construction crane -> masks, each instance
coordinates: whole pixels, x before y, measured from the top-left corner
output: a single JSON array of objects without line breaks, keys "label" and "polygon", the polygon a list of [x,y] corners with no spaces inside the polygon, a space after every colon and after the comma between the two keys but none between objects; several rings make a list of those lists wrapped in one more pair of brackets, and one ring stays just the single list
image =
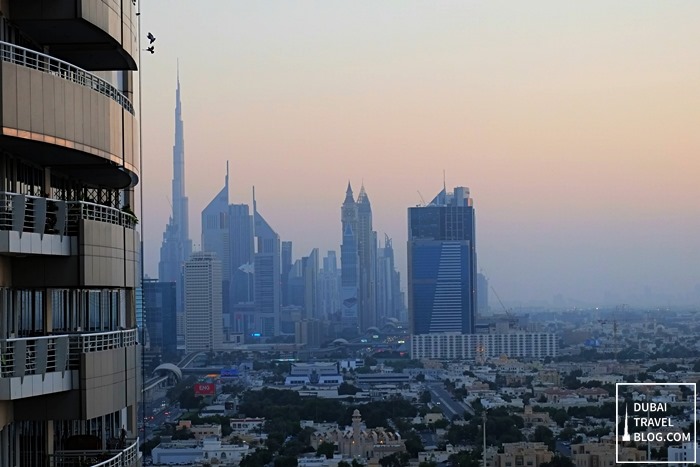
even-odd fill
[{"label": "construction crane", "polygon": [[420,198],[421,202],[422,203],[418,206],[420,207],[424,207],[426,206],[426,202],[425,202],[424,198],[419,190],[417,190],[417,192]]},{"label": "construction crane", "polygon": [[518,322],[518,319],[512,314],[510,310],[506,308],[500,297],[497,292],[493,286],[490,287],[497,299],[502,308],[505,315],[506,316],[510,326],[516,326]]}]

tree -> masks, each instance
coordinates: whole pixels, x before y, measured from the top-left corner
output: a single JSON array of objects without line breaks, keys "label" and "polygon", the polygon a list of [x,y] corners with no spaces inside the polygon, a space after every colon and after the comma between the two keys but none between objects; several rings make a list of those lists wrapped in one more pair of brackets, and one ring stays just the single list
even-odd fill
[{"label": "tree", "polygon": [[554,451],[554,437],[553,433],[550,429],[545,426],[540,425],[535,429],[534,436],[534,442],[540,442],[544,443],[548,446],[550,450]]},{"label": "tree", "polygon": [[351,467],[351,464],[345,461],[339,461],[337,467]]},{"label": "tree", "polygon": [[453,454],[449,456],[448,461],[452,467],[480,467],[481,463],[479,457],[472,451],[460,451],[459,453]]},{"label": "tree", "polygon": [[353,385],[346,382],[344,382],[339,385],[338,390],[338,395],[353,395],[353,396],[362,390]]},{"label": "tree", "polygon": [[420,397],[420,402],[426,404],[430,402],[431,402],[432,399],[430,391],[426,390],[424,391],[423,391]]},{"label": "tree", "polygon": [[541,464],[541,467],[575,467],[574,463],[569,457],[563,456],[558,455],[553,457],[551,461],[546,463]]},{"label": "tree", "polygon": [[276,456],[274,460],[274,467],[298,467],[298,461],[295,456]]},{"label": "tree", "polygon": [[320,457],[324,455],[327,459],[331,459],[336,451],[335,444],[326,442],[325,441],[320,444],[316,450],[316,457]]},{"label": "tree", "polygon": [[267,464],[273,460],[273,455],[269,450],[265,449],[259,449],[247,455],[246,454],[240,462],[240,467],[263,467]]},{"label": "tree", "polygon": [[418,457],[418,453],[423,451],[424,447],[422,442],[420,438],[415,432],[411,432],[406,438],[405,443],[406,451],[410,454],[412,458]]},{"label": "tree", "polygon": [[425,380],[425,375],[422,373],[418,373],[420,374],[416,375],[416,378],[415,378],[417,382],[424,382]]},{"label": "tree", "polygon": [[409,465],[410,461],[410,455],[406,452],[397,452],[384,457],[379,460],[379,464],[383,467],[404,467]]},{"label": "tree", "polygon": [[566,427],[560,431],[560,432],[557,438],[563,441],[571,441],[577,433],[576,430],[570,427]]}]

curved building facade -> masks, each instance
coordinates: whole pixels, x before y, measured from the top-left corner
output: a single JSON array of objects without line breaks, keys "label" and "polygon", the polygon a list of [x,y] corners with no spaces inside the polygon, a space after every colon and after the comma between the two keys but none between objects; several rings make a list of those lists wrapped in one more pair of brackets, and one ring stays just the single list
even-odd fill
[{"label": "curved building facade", "polygon": [[[137,90],[133,73],[139,65],[136,8],[130,0],[4,0],[0,2],[0,467],[71,465],[82,455],[89,466],[111,459],[114,465],[138,466],[137,409],[139,390],[134,290],[140,283],[138,218],[133,214],[134,188],[138,184],[140,163],[138,115],[134,100]],[[85,457],[86,450],[101,453]]]}]

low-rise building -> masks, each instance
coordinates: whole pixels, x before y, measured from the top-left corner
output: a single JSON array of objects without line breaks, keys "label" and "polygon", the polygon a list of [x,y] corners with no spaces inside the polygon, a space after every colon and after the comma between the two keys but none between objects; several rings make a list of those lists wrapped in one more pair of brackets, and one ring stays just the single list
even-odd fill
[{"label": "low-rise building", "polygon": [[[616,453],[616,446],[614,442],[593,442],[591,443],[571,444],[572,459],[577,467],[595,467],[613,465],[617,464]],[[646,451],[628,447],[620,446],[618,449],[619,461],[633,461],[637,462],[646,460]]]},{"label": "low-rise building", "polygon": [[522,416],[525,428],[531,428],[539,426],[547,426],[556,425],[547,412],[534,412],[532,406],[526,405],[524,408],[524,412]]},{"label": "low-rise building", "polygon": [[339,452],[344,456],[354,458],[359,457],[371,461],[376,461],[397,452],[405,452],[405,445],[400,435],[381,427],[369,429],[362,423],[360,412],[356,409],[353,413],[351,426],[343,429],[338,427],[324,432],[316,432],[311,435],[311,445],[315,450],[323,442],[336,444]]},{"label": "low-rise building", "polygon": [[504,443],[502,453],[492,451],[487,454],[486,463],[486,467],[513,467],[517,466],[530,467],[537,467],[552,460],[553,454],[544,443],[538,442],[520,442],[518,443]]},{"label": "low-rise building", "polygon": [[670,446],[668,449],[668,461],[672,463],[669,465],[679,467],[684,466],[695,461],[696,464],[700,462],[700,444],[696,445],[692,443],[685,443],[681,446]]},{"label": "low-rise building", "polygon": [[437,333],[413,335],[411,339],[411,355],[412,359],[461,360],[476,361],[479,357],[492,358],[498,358],[504,355],[510,358],[521,358],[540,359],[557,356],[558,342],[557,336],[552,333],[534,333],[517,332],[502,334],[472,334],[450,333]]},{"label": "low-rise building", "polygon": [[241,434],[253,432],[261,430],[265,422],[265,418],[231,418],[230,421],[230,425],[233,434]]},{"label": "low-rise building", "polygon": [[238,465],[240,461],[250,450],[247,444],[239,445],[223,444],[220,439],[213,437],[209,437],[200,441],[194,440],[174,441],[162,442],[151,451],[154,465],[194,465],[203,461],[220,465]]}]

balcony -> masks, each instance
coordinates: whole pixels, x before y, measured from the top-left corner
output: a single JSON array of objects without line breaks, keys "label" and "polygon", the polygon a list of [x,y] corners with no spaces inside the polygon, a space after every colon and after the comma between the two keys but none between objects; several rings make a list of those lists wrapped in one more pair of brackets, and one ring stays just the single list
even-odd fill
[{"label": "balcony", "polygon": [[64,201],[55,199],[24,195],[8,192],[0,192],[0,253],[30,255],[45,255],[68,256],[79,253],[78,244],[76,238],[79,234],[81,221],[95,221],[127,228],[133,230],[138,222],[134,216],[115,208],[94,203],[81,201]]},{"label": "balcony", "polygon": [[86,354],[134,347],[137,343],[137,329],[104,332],[67,334],[22,338],[0,339],[0,400],[14,400],[51,394],[79,388],[79,374],[82,360]]},{"label": "balcony", "polygon": [[40,165],[55,167],[67,175],[86,180],[98,185],[114,188],[123,188],[136,185],[139,164],[138,129],[133,105],[127,97],[109,82],[89,72],[51,56],[5,42],[0,42],[0,49],[2,92],[0,99],[2,105],[0,147]]},{"label": "balcony", "polygon": [[84,467],[88,466],[95,467],[135,467],[140,466],[139,438],[127,440],[128,446],[121,450],[110,449],[105,451],[99,450],[95,450],[75,451],[71,450],[59,451],[50,456],[50,461],[49,465],[52,467]]},{"label": "balcony", "polygon": [[137,70],[138,44],[135,0],[9,0],[10,19],[42,46],[47,47],[58,57],[92,70]]}]

